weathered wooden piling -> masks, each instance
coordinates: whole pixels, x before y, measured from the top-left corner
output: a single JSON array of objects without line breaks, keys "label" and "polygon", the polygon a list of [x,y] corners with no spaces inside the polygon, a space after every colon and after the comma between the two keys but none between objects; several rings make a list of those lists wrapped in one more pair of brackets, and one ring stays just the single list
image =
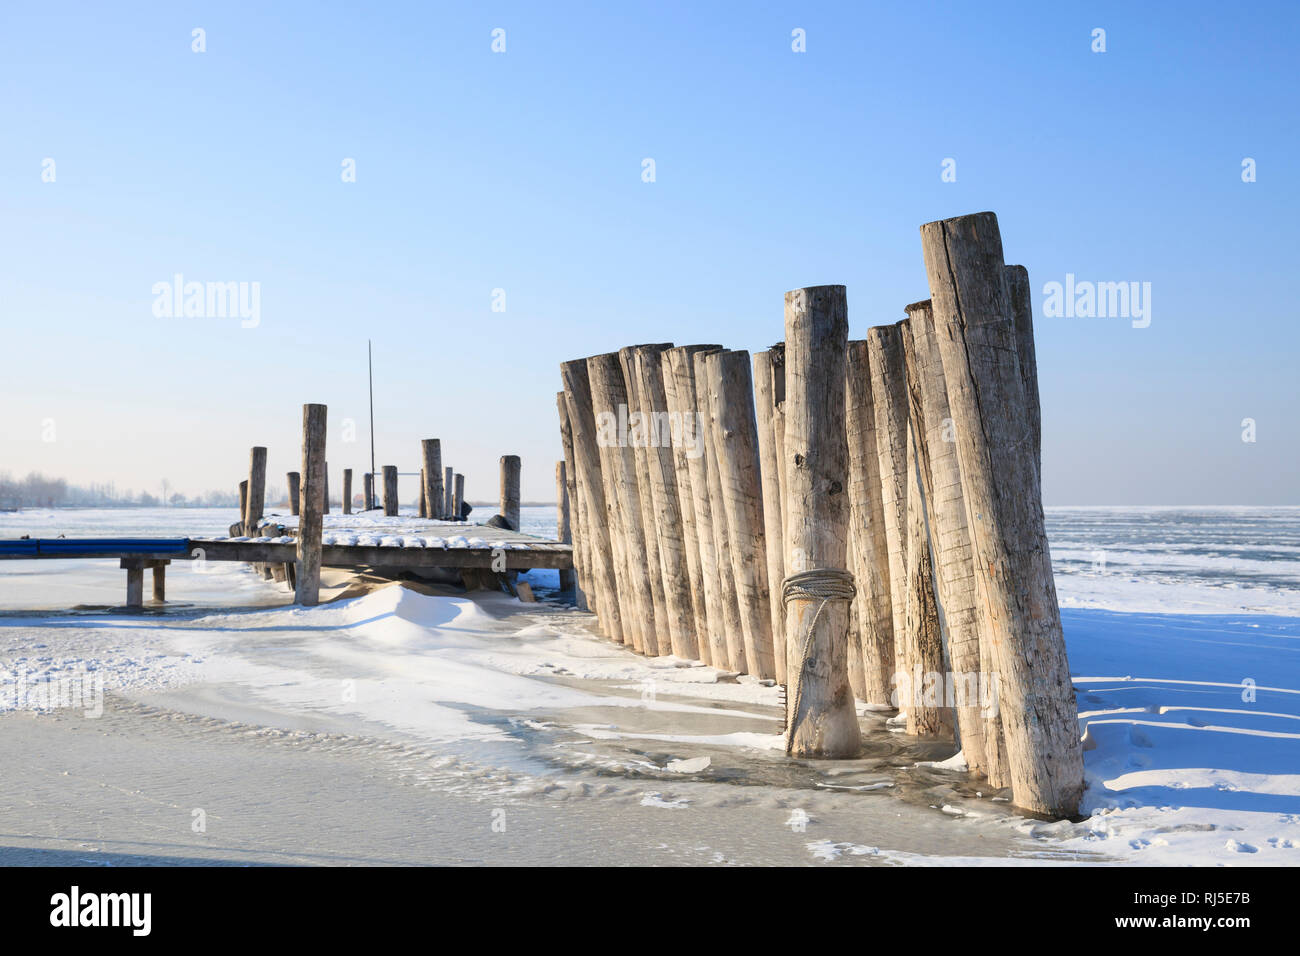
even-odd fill
[{"label": "weathered wooden piling", "polygon": [[287,486],[288,502],[291,515],[298,516],[300,513],[300,473],[296,471],[291,471],[286,474]]},{"label": "weathered wooden piling", "polygon": [[1082,759],[1073,687],[1070,678],[1043,517],[1037,467],[1027,435],[1031,433],[1027,398],[1018,355],[1016,329],[996,216],[989,212],[923,224],[921,236],[936,331],[955,431],[972,548],[981,621],[990,636],[1000,693],[1000,708],[1014,803],[1031,811],[1058,816],[1076,815],[1083,786]]},{"label": "weathered wooden piling", "polygon": [[254,535],[263,516],[264,510],[267,448],[255,445],[250,452],[247,505],[242,517],[245,527],[245,534]]},{"label": "weathered wooden piling", "polygon": [[[693,485],[692,458],[702,459],[703,449],[700,421],[693,397],[693,384],[682,384],[681,376],[689,373],[691,355],[704,350],[717,350],[719,346],[694,345],[665,350],[660,358],[664,397],[672,431],[672,447],[678,508],[682,526],[682,546],[686,563],[696,640],[696,657],[704,663],[711,663],[711,630],[720,626],[711,622],[711,601],[716,602],[716,566],[711,569],[712,580],[707,583]],[[711,525],[708,529],[710,552],[712,552]]]},{"label": "weathered wooden piling", "polygon": [[368,472],[363,474],[363,511],[373,510],[375,506],[374,479],[373,473]]},{"label": "weathered wooden piling", "polygon": [[152,567],[152,591],[153,601],[159,603],[165,603],[166,599],[165,576],[166,578],[166,565],[170,562],[162,561],[155,561]]},{"label": "weathered wooden piling", "polygon": [[[712,666],[742,673],[747,672],[744,636],[736,583],[732,564],[727,515],[723,500],[723,489],[715,438],[716,420],[713,392],[706,363],[710,351],[702,351],[691,356],[694,375],[695,400],[701,417],[701,432],[704,439],[704,462],[705,482],[703,490],[693,487],[698,513],[709,512],[722,615],[722,647],[717,643],[716,635],[710,634]],[[702,508],[702,497],[708,501],[708,508]]]},{"label": "weathered wooden piling", "polygon": [[644,573],[648,577],[655,615],[655,637],[659,656],[673,653],[669,621],[672,616],[667,603],[655,514],[655,503],[651,486],[649,450],[646,446],[647,436],[647,423],[641,407],[639,380],[635,368],[635,355],[638,348],[664,348],[670,346],[663,345],[631,346],[620,349],[618,355],[626,392],[627,442],[633,454],[635,478],[637,483],[644,551]]},{"label": "weathered wooden piling", "polygon": [[850,607],[854,594],[853,575],[848,569],[848,454],[846,424],[847,300],[844,286],[822,286],[793,290],[785,295],[785,435],[788,530],[786,549],[787,576],[782,586],[788,658],[786,749],[793,756],[839,758],[856,756],[860,749],[860,733],[847,671]]},{"label": "weathered wooden piling", "polygon": [[518,455],[502,455],[499,462],[500,478],[500,489],[499,512],[506,520],[512,530],[520,531],[520,495],[521,461]]},{"label": "weathered wooden piling", "polygon": [[302,469],[302,507],[297,536],[297,572],[296,603],[305,606],[314,606],[319,603],[321,559],[327,414],[326,406],[322,404],[305,404],[303,408]]},{"label": "weathered wooden piling", "polygon": [[669,637],[671,654],[690,661],[698,658],[697,635],[689,567],[686,560],[684,519],[678,495],[676,459],[673,447],[674,440],[663,377],[663,348],[658,346],[633,348],[630,366],[637,378],[638,408],[642,416],[643,443],[648,468],[653,518],[667,615],[659,629]]},{"label": "weathered wooden piling", "polygon": [[382,503],[385,516],[396,516],[399,511],[397,466],[385,465],[382,469],[383,486],[382,491]]},{"label": "weathered wooden piling", "polygon": [[452,467],[444,465],[443,474],[443,496],[441,504],[441,517],[448,518],[454,517],[453,509],[454,481],[454,471]]},{"label": "weathered wooden piling", "polygon": [[622,576],[620,528],[616,518],[617,506],[608,503],[602,477],[602,457],[597,430],[587,361],[581,359],[561,363],[561,373],[568,423],[572,434],[575,489],[580,499],[583,519],[579,527],[585,540],[584,552],[586,563],[584,585],[594,602],[600,630],[613,641],[631,644],[634,627],[623,625],[620,602]]},{"label": "weathered wooden piling", "polygon": [[419,518],[428,518],[429,514],[427,501],[426,486],[426,469],[421,468],[420,472],[419,489],[418,514]]},{"label": "weathered wooden piling", "polygon": [[[570,513],[571,507],[564,461],[558,461],[556,466],[557,524],[557,541],[573,544]],[[575,582],[574,571],[562,569],[559,573],[559,590],[566,591],[573,589]]]},{"label": "weathered wooden piling", "polygon": [[[630,447],[625,430],[628,398],[618,353],[606,353],[586,359],[594,419],[592,441],[599,446],[600,465],[599,472],[611,528],[611,542],[620,571],[618,588],[610,593],[628,611],[622,618],[624,628],[637,652],[657,657],[659,649],[651,576],[646,569],[648,557],[634,449]],[[578,427],[575,423],[575,451],[578,447]]]},{"label": "weathered wooden piling", "polygon": [[343,469],[342,504],[342,510],[343,514],[352,514],[352,468]]},{"label": "weathered wooden piling", "polygon": [[682,422],[683,442],[678,449],[678,489],[686,529],[685,542],[689,557],[694,552],[695,560],[691,569],[692,589],[700,598],[696,611],[698,653],[703,663],[723,668],[729,667],[725,620],[707,472],[709,465],[706,434],[710,426],[697,398],[694,359],[700,353],[721,349],[715,345],[696,345],[669,349],[664,354],[665,391],[670,411],[679,415]]},{"label": "weathered wooden piling", "polygon": [[329,473],[329,467],[328,462],[324,462],[322,473],[323,497],[322,514],[330,514],[330,499],[328,475]]},{"label": "weathered wooden piling", "polygon": [[894,651],[895,645],[889,556],[885,525],[880,468],[867,340],[848,341],[846,368],[846,426],[849,467],[849,516],[851,529],[852,567],[855,577],[857,614],[856,631],[860,651],[865,702],[880,707],[890,705],[895,669]]},{"label": "weathered wooden piling", "polygon": [[750,674],[763,679],[775,679],[775,666],[766,567],[766,549],[762,507],[759,455],[750,356],[747,351],[708,352],[705,360],[714,423],[713,436],[719,467],[723,506],[726,516],[733,578],[736,587],[745,646],[746,671]]},{"label": "weathered wooden piling", "polygon": [[557,394],[557,410],[560,423],[562,446],[565,457],[565,491],[569,504],[569,526],[573,549],[574,570],[573,574],[575,607],[587,611],[590,607],[588,592],[591,586],[590,579],[589,532],[585,528],[590,519],[585,510],[585,506],[577,486],[575,457],[571,424],[564,392],[560,390]]},{"label": "weathered wooden piling", "polygon": [[248,488],[248,480],[246,479],[239,482],[238,501],[239,499],[239,522],[242,526],[247,510]]},{"label": "weathered wooden piling", "polygon": [[[421,443],[422,481],[421,488],[425,512],[425,517],[436,518],[443,498],[443,476],[440,439],[423,439]],[[512,530],[519,530],[516,526]]]},{"label": "weathered wooden piling", "polygon": [[[995,717],[981,711],[980,682],[984,669],[975,597],[974,571],[954,435],[930,300],[907,305],[904,340],[911,419],[928,519],[938,597],[946,638],[959,743],[969,771],[987,774],[992,785],[1003,786],[998,768],[1000,725]],[[985,735],[990,732],[996,735],[992,764],[985,754]]]},{"label": "weathered wooden piling", "polygon": [[906,561],[907,439],[908,407],[901,331],[897,325],[868,328],[867,340],[882,495],[882,507],[889,564],[895,667],[904,671],[910,657],[905,645],[909,639],[906,625],[907,565]]},{"label": "weathered wooden piling", "polygon": [[771,351],[754,353],[753,361],[754,399],[756,413],[768,586],[776,681],[785,685],[787,681],[784,610],[781,605],[779,590],[785,577],[784,556],[784,530],[782,521],[781,486],[775,419],[774,371]]},{"label": "weathered wooden piling", "polygon": [[461,519],[462,504],[464,499],[464,474],[455,473],[454,478],[453,507],[453,513],[455,520],[460,521]]},{"label": "weathered wooden piling", "polygon": [[1032,296],[1027,269],[1021,265],[1007,265],[1005,269],[1015,331],[1021,381],[1024,389],[1028,439],[1032,446],[1035,466],[1038,470],[1041,484],[1041,410],[1033,326]]}]

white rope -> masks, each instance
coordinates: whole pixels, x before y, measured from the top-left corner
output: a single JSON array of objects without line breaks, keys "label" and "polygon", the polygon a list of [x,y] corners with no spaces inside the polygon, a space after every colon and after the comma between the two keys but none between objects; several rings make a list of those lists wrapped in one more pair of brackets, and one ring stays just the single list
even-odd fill
[{"label": "white rope", "polygon": [[820,604],[808,623],[800,654],[800,666],[794,677],[794,693],[787,721],[786,754],[791,752],[795,721],[799,713],[804,675],[818,619],[829,602],[834,601],[851,602],[856,593],[853,574],[845,569],[825,568],[800,572],[785,578],[782,587],[782,608],[784,612],[791,600],[820,600]]}]

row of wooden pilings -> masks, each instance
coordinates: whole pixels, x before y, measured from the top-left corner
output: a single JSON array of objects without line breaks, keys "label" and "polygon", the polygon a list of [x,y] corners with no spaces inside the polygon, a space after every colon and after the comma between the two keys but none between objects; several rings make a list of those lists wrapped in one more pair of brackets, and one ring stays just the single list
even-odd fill
[{"label": "row of wooden pilings", "polygon": [[983,213],[925,224],[920,233],[931,298],[906,306],[903,321],[868,329],[865,340],[849,341],[845,287],[806,287],[785,294],[785,342],[752,356],[715,345],[641,345],[563,363],[558,404],[579,602],[597,613],[601,632],[645,655],[675,655],[785,684],[787,753],[804,757],[854,757],[862,746],[854,697],[876,708],[897,707],[910,734],[952,734],[970,770],[1011,791],[1016,806],[1057,817],[1076,814],[1083,784],[1081,745],[1041,506],[1040,416],[1028,276],[1023,266],[1005,266],[996,215]]}]

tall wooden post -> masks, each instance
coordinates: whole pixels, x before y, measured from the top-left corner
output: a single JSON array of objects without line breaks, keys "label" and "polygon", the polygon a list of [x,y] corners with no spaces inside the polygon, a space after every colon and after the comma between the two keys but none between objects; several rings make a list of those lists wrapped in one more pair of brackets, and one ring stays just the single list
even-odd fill
[{"label": "tall wooden post", "polygon": [[1024,384],[1017,354],[1017,337],[996,215],[981,213],[922,225],[922,248],[930,288],[935,326],[953,421],[974,559],[977,602],[993,650],[1001,697],[1001,711],[1014,803],[1028,810],[1059,816],[1076,815],[1083,787],[1083,770],[1074,693],[1069,672],[1043,516],[1037,468],[1025,437],[1030,428]]},{"label": "tall wooden post", "polygon": [[693,484],[704,476],[691,461],[703,459],[704,449],[700,418],[694,398],[694,382],[689,380],[691,356],[701,351],[719,349],[716,345],[694,345],[665,350],[662,354],[661,368],[666,406],[674,432],[672,444],[678,506],[682,525],[682,545],[687,567],[696,641],[696,657],[705,664],[711,663],[711,632],[717,629],[721,638],[720,625],[711,620],[716,602],[716,563],[706,571],[700,534],[708,534],[710,561],[717,562],[712,553],[712,530],[707,518],[703,526],[698,516]]},{"label": "tall wooden post", "polygon": [[297,537],[297,569],[296,602],[304,606],[314,606],[319,603],[319,598],[323,520],[324,476],[326,443],[327,407],[322,404],[305,404],[303,408],[302,473],[302,508]]},{"label": "tall wooden post", "polygon": [[247,512],[248,486],[248,482],[246,478],[245,480],[239,482],[239,491],[238,495],[239,503],[239,524],[242,528],[244,521],[244,517]]},{"label": "tall wooden post", "polygon": [[454,472],[452,467],[444,465],[443,476],[443,498],[441,504],[441,513],[440,517],[449,517],[452,515]]},{"label": "tall wooden post", "polygon": [[323,501],[322,514],[330,514],[330,498],[328,477],[329,471],[328,462],[324,462],[322,473],[323,497]]},{"label": "tall wooden post", "polygon": [[363,474],[363,510],[368,511],[373,510],[375,506],[374,477],[373,473],[368,472]]},{"label": "tall wooden post", "polygon": [[1010,296],[1021,380],[1025,396],[1029,440],[1032,445],[1034,462],[1041,482],[1041,411],[1034,336],[1031,289],[1027,269],[1021,265],[1009,265],[1004,269]]},{"label": "tall wooden post", "polygon": [[420,472],[418,514],[420,518],[429,518],[427,493],[426,492],[426,468],[421,468]]},{"label": "tall wooden post", "polygon": [[382,491],[382,503],[385,516],[396,516],[399,511],[397,466],[385,465],[382,469],[383,486]]},{"label": "tall wooden post", "polygon": [[343,470],[342,511],[345,514],[352,514],[352,469],[348,468]]},{"label": "tall wooden post", "polygon": [[463,474],[455,473],[454,478],[453,507],[454,520],[458,521],[462,520],[461,515],[462,505],[464,498],[464,478]]},{"label": "tall wooden post", "polygon": [[701,431],[704,441],[704,475],[703,496],[707,501],[707,507],[702,507],[701,492],[693,486],[698,513],[708,513],[711,525],[722,618],[721,647],[715,634],[710,634],[712,667],[746,673],[745,646],[737,587],[732,565],[727,516],[715,437],[716,423],[715,398],[706,361],[711,352],[702,350],[692,356],[695,397],[701,420]]},{"label": "tall wooden post", "polygon": [[426,517],[438,517],[437,513],[443,498],[443,476],[440,439],[424,439],[421,443],[422,476],[421,487]]},{"label": "tall wooden post", "polygon": [[575,488],[580,500],[583,518],[580,526],[587,543],[584,552],[589,570],[584,570],[596,610],[601,631],[613,641],[632,644],[633,627],[623,625],[620,602],[624,593],[617,588],[622,579],[620,527],[615,519],[617,507],[607,502],[602,475],[600,443],[596,429],[594,408],[587,363],[584,359],[561,363],[561,372],[567,418],[572,436]]},{"label": "tall wooden post", "polygon": [[[557,525],[557,541],[572,544],[573,540],[570,513],[571,505],[566,477],[565,461],[558,461],[556,465]],[[567,592],[575,587],[575,571],[562,569],[559,573],[559,590]],[[577,548],[572,549],[576,556]]]},{"label": "tall wooden post", "polygon": [[248,487],[248,498],[245,512],[242,517],[245,525],[245,535],[256,535],[258,525],[264,514],[267,448],[259,446],[251,448]]},{"label": "tall wooden post", "polygon": [[847,673],[850,608],[855,591],[848,566],[848,454],[846,424],[847,299],[844,286],[822,286],[794,290],[785,294],[785,431],[788,531],[786,550],[787,576],[781,593],[785,608],[788,667],[786,749],[793,756],[839,758],[856,756],[861,747],[855,704]]},{"label": "tall wooden post", "polygon": [[661,623],[661,634],[668,633],[671,654],[687,660],[699,658],[689,567],[686,560],[684,520],[677,491],[676,459],[673,447],[674,440],[663,377],[663,347],[643,346],[632,349],[630,366],[637,379],[638,408],[641,413],[644,439],[643,448],[647,464],[655,537],[660,559],[660,569],[667,618]]},{"label": "tall wooden post", "polygon": [[153,600],[158,603],[165,603],[165,578],[167,561],[157,561],[151,563],[152,570]]},{"label": "tall wooden post", "polygon": [[775,679],[775,667],[766,568],[766,554],[759,458],[750,355],[745,351],[721,351],[708,354],[705,360],[714,420],[713,436],[719,464],[723,505],[726,515],[732,572],[736,587],[744,639],[747,673],[762,679]]},{"label": "tall wooden post", "polygon": [[896,669],[905,672],[910,656],[908,649],[909,638],[906,623],[907,567],[906,559],[907,443],[908,405],[901,331],[897,325],[868,328],[867,339],[884,522],[884,527],[889,560],[889,576],[893,620],[894,660]]},{"label": "tall wooden post", "polygon": [[[646,447],[647,427],[641,408],[639,380],[634,367],[634,347],[625,347],[618,352],[626,391],[627,440],[633,455],[644,542],[644,560],[655,613],[657,653],[665,656],[672,653],[670,614],[665,591],[650,474],[649,451]],[[647,346],[658,349],[664,346]]]},{"label": "tall wooden post", "polygon": [[562,445],[565,457],[565,493],[568,497],[570,533],[573,547],[575,606],[581,610],[589,610],[590,569],[588,517],[577,485],[572,432],[564,391],[557,393],[557,411],[560,422]]},{"label": "tall wooden post", "polygon": [[[980,701],[980,679],[986,663],[991,667],[991,658],[982,650],[975,596],[974,571],[951,414],[929,299],[905,307],[909,317],[903,329],[911,416],[934,558],[934,569],[951,670],[958,738],[966,765],[971,772],[986,773],[994,787],[1006,786],[1004,759],[1000,761],[1000,726],[994,709],[990,715],[983,714]],[[996,735],[992,761],[985,755],[985,735],[991,732]]]},{"label": "tall wooden post", "polygon": [[500,478],[500,489],[499,512],[506,520],[512,530],[520,531],[520,491],[521,461],[518,455],[502,455],[499,462]]},{"label": "tall wooden post", "polygon": [[288,493],[288,501],[291,515],[297,516],[300,515],[300,473],[296,471],[291,471],[286,474]]},{"label": "tall wooden post", "polygon": [[[660,654],[651,584],[634,449],[630,446],[626,432],[628,396],[618,353],[605,353],[587,359],[592,408],[594,413],[593,440],[599,447],[600,473],[611,530],[611,544],[617,539],[615,558],[622,571],[620,585],[612,594],[624,601],[623,628],[631,637],[634,650],[652,656]],[[578,446],[578,428],[575,423],[575,450]]]},{"label": "tall wooden post", "polygon": [[754,353],[753,360],[754,400],[756,413],[768,586],[776,681],[782,684],[787,683],[784,612],[780,599],[780,589],[785,577],[784,556],[784,535],[776,433],[772,351]]},{"label": "tall wooden post", "polygon": [[858,611],[857,630],[862,666],[865,702],[880,707],[890,705],[895,669],[894,650],[895,644],[888,544],[886,532],[871,376],[866,339],[847,342],[846,423],[849,463],[849,509],[852,549]]}]

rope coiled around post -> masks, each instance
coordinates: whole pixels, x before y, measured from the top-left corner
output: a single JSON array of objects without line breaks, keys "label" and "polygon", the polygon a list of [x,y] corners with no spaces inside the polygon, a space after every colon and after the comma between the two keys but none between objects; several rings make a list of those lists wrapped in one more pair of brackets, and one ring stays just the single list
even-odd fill
[{"label": "rope coiled around post", "polygon": [[847,570],[835,568],[820,568],[794,574],[785,578],[782,585],[782,611],[786,610],[791,600],[821,600],[807,627],[800,654],[800,667],[794,678],[794,692],[787,722],[786,753],[791,753],[795,718],[799,714],[804,673],[817,621],[828,603],[832,601],[851,602],[857,593],[853,574]]}]

